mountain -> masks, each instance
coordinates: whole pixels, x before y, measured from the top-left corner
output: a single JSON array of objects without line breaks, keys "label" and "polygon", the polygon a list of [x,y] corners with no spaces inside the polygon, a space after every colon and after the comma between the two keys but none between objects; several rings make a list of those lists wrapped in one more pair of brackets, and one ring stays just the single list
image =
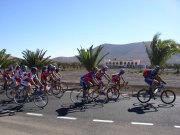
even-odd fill
[{"label": "mountain", "polygon": [[75,56],[73,57],[57,57],[53,59],[54,61],[64,63],[68,63],[79,62],[77,58]]},{"label": "mountain", "polygon": [[106,54],[106,53],[110,53],[104,58],[107,59],[119,59],[123,60],[132,59],[140,59],[142,64],[147,63],[148,65],[149,61],[146,51],[145,44],[149,46],[150,44],[150,42],[138,42],[139,43],[122,44],[124,45],[116,44],[118,45],[112,44],[103,44],[104,47],[100,54],[102,56]]},{"label": "mountain", "polygon": [[[148,64],[150,63],[146,52],[146,48],[145,45],[150,46],[151,41],[146,41],[148,42],[141,42],[126,44],[103,44],[104,47],[101,52],[100,55],[101,56],[106,55],[104,54],[109,53],[104,59],[104,60],[113,59],[119,59],[123,60],[132,59],[139,59],[141,60],[141,64]],[[75,56],[73,57],[60,57],[54,58],[55,61],[62,62],[72,63],[73,62],[78,62],[78,60]],[[170,64],[177,63],[180,63],[180,54],[176,54],[178,55],[172,56],[173,57],[168,60],[169,65]],[[96,47],[93,49],[95,50],[98,48]]]}]

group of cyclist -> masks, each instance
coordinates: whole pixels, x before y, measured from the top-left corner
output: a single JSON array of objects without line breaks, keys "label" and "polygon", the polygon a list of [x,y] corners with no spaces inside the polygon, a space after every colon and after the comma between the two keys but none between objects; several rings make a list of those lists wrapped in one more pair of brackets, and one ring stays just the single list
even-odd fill
[{"label": "group of cyclist", "polygon": [[4,87],[7,86],[8,81],[11,79],[14,85],[15,89],[18,89],[18,86],[21,85],[26,86],[28,89],[28,94],[29,96],[32,92],[32,85],[34,85],[36,87],[40,87],[44,89],[46,93],[47,84],[49,80],[50,81],[53,83],[57,82],[58,80],[60,83],[62,76],[60,72],[60,68],[56,68],[58,67],[51,65],[53,64],[49,64],[49,65],[43,67],[41,71],[41,75],[40,80],[37,73],[38,69],[35,67],[31,67],[29,72],[28,70],[28,68],[26,65],[16,66],[15,68],[11,67],[3,71],[0,71],[1,75],[2,74],[4,85]]},{"label": "group of cyclist", "polygon": [[[112,84],[120,84],[121,79],[124,83],[125,81],[122,75],[126,72],[125,71],[124,69],[120,69],[120,71],[118,73],[112,74],[111,78],[106,72],[108,68],[107,66],[101,66],[103,67],[99,69],[97,68],[96,67],[94,71],[91,71],[84,75],[80,78],[80,84],[83,88],[83,96],[85,99],[87,91],[91,86],[96,85],[102,86],[103,84],[102,79],[103,75],[109,82],[110,80]],[[166,84],[166,82],[162,80],[158,73],[159,73],[160,67],[156,65],[155,64],[154,69],[145,69],[143,72],[144,80],[149,86],[149,91],[150,95],[153,95],[153,91],[159,84],[161,82],[165,84]]]},{"label": "group of cyclist", "polygon": [[[15,69],[11,67],[6,70],[3,71],[5,72],[0,71],[3,77],[4,82],[4,86],[7,85],[8,79],[12,79],[17,89],[20,84],[25,86],[28,87],[28,95],[30,95],[32,91],[32,85],[43,88],[46,92],[48,81],[52,81],[54,83],[58,81],[60,82],[62,76],[60,72],[60,68],[55,67],[51,64],[48,65],[43,67],[42,69],[40,80],[37,74],[38,69],[35,67],[31,67],[30,71],[28,71],[28,67],[25,65],[20,66],[16,66]],[[103,66],[100,68],[95,67],[93,71],[91,71],[80,77],[80,85],[82,86],[83,90],[83,97],[85,98],[88,89],[93,86],[96,85],[102,88],[104,84],[102,80],[102,77],[104,77],[109,81],[114,84],[120,84],[121,79],[124,83],[123,75],[126,71],[124,69],[120,69],[119,73],[112,74],[111,78],[107,73],[108,68],[107,66]],[[159,66],[155,66],[155,68],[151,70],[149,69],[145,69],[143,73],[144,79],[144,80],[150,87],[149,91],[152,93],[152,90],[158,85],[160,81],[164,83],[166,83],[166,82],[162,80],[158,74],[160,68]]]}]

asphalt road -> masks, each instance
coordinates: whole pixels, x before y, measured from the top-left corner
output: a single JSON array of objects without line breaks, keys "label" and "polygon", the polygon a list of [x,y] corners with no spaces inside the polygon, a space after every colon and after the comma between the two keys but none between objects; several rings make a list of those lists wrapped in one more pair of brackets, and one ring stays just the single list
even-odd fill
[{"label": "asphalt road", "polygon": [[[172,105],[166,105],[161,102],[160,99],[152,100],[147,104],[143,104],[139,103],[136,97],[126,98],[119,97],[121,99],[117,102],[111,102],[107,104],[103,105],[101,103],[93,104],[84,104],[86,105],[78,104],[74,105],[71,101],[69,97],[69,92],[67,92],[60,100],[52,96],[49,96],[49,102],[47,106],[43,109],[37,107],[32,103],[28,103],[22,108],[13,116],[8,116],[8,113],[4,114],[0,114],[0,135],[41,135],[57,135],[55,134],[62,135],[111,135],[109,134],[118,135],[137,135],[162,135],[160,134],[169,135],[179,135],[180,131],[180,97],[177,97],[176,102]],[[8,101],[2,93],[0,107],[5,109],[17,109],[17,105]]]}]

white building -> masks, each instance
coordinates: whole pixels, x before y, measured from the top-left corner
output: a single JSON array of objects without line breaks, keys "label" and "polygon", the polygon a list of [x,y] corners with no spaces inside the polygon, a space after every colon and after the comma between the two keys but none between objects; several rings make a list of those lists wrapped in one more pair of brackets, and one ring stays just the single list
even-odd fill
[{"label": "white building", "polygon": [[122,60],[114,59],[107,59],[109,60],[105,60],[105,64],[110,67],[138,67],[140,64],[140,60],[138,59],[129,59],[125,60],[121,59]]}]

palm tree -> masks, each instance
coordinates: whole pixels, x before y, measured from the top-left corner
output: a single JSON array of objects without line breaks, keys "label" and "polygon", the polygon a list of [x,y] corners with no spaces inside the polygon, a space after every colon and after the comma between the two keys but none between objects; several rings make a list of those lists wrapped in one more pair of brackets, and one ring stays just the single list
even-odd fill
[{"label": "palm tree", "polygon": [[45,51],[37,49],[35,52],[29,50],[25,50],[22,52],[24,60],[23,58],[22,63],[28,66],[29,67],[34,67],[41,68],[45,65],[52,63],[54,62],[49,58],[52,56],[45,57],[45,55],[47,51]]},{"label": "palm tree", "polygon": [[1,68],[5,68],[11,65],[14,65],[16,62],[15,58],[12,58],[10,54],[6,54],[6,49],[2,49],[1,51],[0,49],[0,66]]},{"label": "palm tree", "polygon": [[159,40],[160,33],[157,33],[153,38],[152,42],[151,43],[149,48],[147,45],[145,45],[146,49],[146,51],[148,55],[151,65],[155,65],[164,66],[169,58],[173,55],[178,54],[176,53],[180,53],[180,45],[178,45],[175,41],[171,40],[163,40],[163,42],[160,38]]},{"label": "palm tree", "polygon": [[89,49],[85,49],[81,47],[81,49],[77,49],[79,53],[79,56],[76,56],[82,65],[89,71],[91,71],[95,69],[95,67],[97,67],[101,61],[102,61],[105,56],[109,54],[109,53],[106,54],[101,57],[99,55],[103,48],[103,46],[99,46],[94,52],[93,48],[93,44]]}]

